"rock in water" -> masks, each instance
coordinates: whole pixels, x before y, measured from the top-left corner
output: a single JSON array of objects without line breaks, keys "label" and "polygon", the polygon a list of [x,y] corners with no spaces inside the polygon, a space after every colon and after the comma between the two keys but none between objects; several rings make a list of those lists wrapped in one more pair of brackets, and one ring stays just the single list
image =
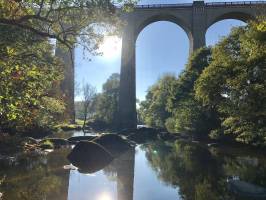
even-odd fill
[{"label": "rock in water", "polygon": [[229,187],[230,191],[237,195],[238,196],[244,198],[242,199],[255,200],[265,200],[266,198],[266,189],[262,187],[249,183],[244,181],[231,179],[232,180],[228,180]]},{"label": "rock in water", "polygon": [[113,156],[103,147],[100,145],[93,142],[80,141],[77,145],[76,145],[67,157],[72,164],[77,167],[82,171],[86,171],[88,173],[93,173],[100,170],[106,166],[113,160]]},{"label": "rock in water", "polygon": [[122,153],[128,150],[131,146],[129,142],[125,139],[124,139],[120,136],[116,134],[105,134],[93,140],[93,142],[94,142],[101,145],[102,146],[106,149],[115,157],[119,156]]}]

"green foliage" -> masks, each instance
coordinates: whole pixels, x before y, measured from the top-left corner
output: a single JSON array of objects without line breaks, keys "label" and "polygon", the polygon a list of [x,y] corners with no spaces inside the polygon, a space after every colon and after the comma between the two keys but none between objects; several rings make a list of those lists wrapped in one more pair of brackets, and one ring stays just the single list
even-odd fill
[{"label": "green foliage", "polygon": [[41,148],[48,149],[54,149],[54,145],[48,138],[47,140],[43,140],[40,145]]},{"label": "green foliage", "polygon": [[[41,37],[56,39],[60,44],[70,49],[77,43],[81,44],[86,50],[93,51],[98,48],[99,43],[103,38],[105,34],[117,34],[120,30],[122,24],[119,18],[112,0],[95,0],[91,1],[83,0],[55,0],[51,1],[45,0],[25,0],[21,1],[13,0],[0,0],[0,23],[6,25],[10,25],[30,32]],[[121,4],[119,5],[126,8],[123,10],[129,10],[135,2],[135,0],[120,0],[114,2]]]},{"label": "green foliage", "polygon": [[0,28],[0,92],[0,127],[5,130],[24,131],[33,127],[51,127],[56,119],[64,109],[63,103],[57,98],[60,94],[57,89],[62,78],[62,68],[57,59],[53,56],[52,47],[46,39],[41,39],[26,31],[12,27],[1,25]]},{"label": "green foliage", "polygon": [[213,190],[211,184],[206,180],[204,180],[203,183],[200,183],[195,186],[195,200],[206,200],[204,199],[213,200],[219,200],[218,194],[213,192]]},{"label": "green foliage", "polygon": [[196,97],[206,106],[216,108],[222,121],[221,125],[224,134],[233,135],[237,141],[249,144],[265,144],[266,136],[266,76],[266,32],[263,28],[264,21],[257,23],[251,23],[245,27],[234,29],[229,36],[221,41],[214,47],[212,55],[213,62],[205,69],[196,83]]},{"label": "green foliage", "polygon": [[198,50],[192,54],[186,67],[184,71],[180,75],[177,80],[176,86],[173,91],[168,106],[168,110],[171,111],[173,118],[175,122],[175,131],[179,132],[183,132],[194,135],[201,136],[206,136],[211,129],[217,124],[217,118],[212,110],[212,109],[203,106],[195,99],[194,95],[194,84],[200,75],[203,69],[208,66],[211,61],[211,50],[208,48],[203,48]]},{"label": "green foliage", "polygon": [[[0,131],[14,132],[19,131],[27,131],[40,127],[45,129],[53,127],[59,116],[65,108],[63,102],[64,95],[59,92],[59,84],[63,77],[62,74],[63,69],[59,62],[53,55],[52,45],[49,44],[49,39],[56,39],[59,46],[68,50],[73,50],[77,42],[90,52],[95,53],[104,36],[110,34],[119,34],[120,28],[122,24],[118,16],[113,1],[107,0],[83,1],[85,0],[55,0],[51,1],[45,0],[26,0],[22,1],[10,0],[0,0],[0,97]],[[115,2],[123,7],[125,3],[128,10],[133,4],[134,0],[120,0]]]},{"label": "green foliage", "polygon": [[115,128],[117,127],[119,122],[118,119],[118,109],[119,89],[120,75],[116,73],[113,73],[103,85],[102,93],[98,94],[93,101],[92,104],[94,112],[93,117],[95,121],[101,121],[109,128]]},{"label": "green foliage", "polygon": [[202,48],[195,52],[191,57],[184,71],[176,78],[171,75],[167,75],[162,78],[154,85],[149,90],[145,101],[141,102],[139,112],[145,123],[151,126],[166,127],[171,132],[184,132],[190,134],[196,134],[202,136],[206,135],[211,128],[217,124],[216,122],[217,118],[210,108],[204,107],[194,98],[194,83],[200,75],[202,71],[211,61],[211,52],[209,48]]},{"label": "green foliage", "polygon": [[140,112],[140,118],[142,118],[143,119],[145,124],[152,126],[159,127],[164,127],[164,126],[166,119],[170,117],[170,113],[168,112],[166,107],[170,94],[170,93],[173,89],[176,79],[174,75],[164,75],[163,77],[159,79],[157,83],[150,88],[146,96],[146,100],[140,103],[139,114]]}]

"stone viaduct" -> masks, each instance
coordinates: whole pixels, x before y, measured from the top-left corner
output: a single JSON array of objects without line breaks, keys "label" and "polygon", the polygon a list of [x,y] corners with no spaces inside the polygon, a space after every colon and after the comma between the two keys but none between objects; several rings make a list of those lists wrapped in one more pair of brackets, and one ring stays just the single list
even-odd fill
[{"label": "stone viaduct", "polygon": [[[138,35],[145,27],[154,22],[161,21],[167,21],[175,23],[185,31],[189,39],[190,45],[190,53],[199,48],[205,46],[205,34],[210,26],[219,21],[226,19],[236,19],[245,22],[254,19],[258,16],[262,15],[266,15],[266,1],[221,2],[210,3],[206,3],[203,1],[194,1],[193,3],[177,4],[164,4],[142,5],[136,6],[132,12],[122,13],[121,17],[126,23],[123,31],[122,42],[122,56],[121,61],[120,84],[119,109],[121,128],[135,128],[137,124],[136,103],[136,81],[135,50],[135,45]],[[69,55],[64,54],[60,50],[56,50],[56,55],[63,58],[66,66],[65,75],[65,80],[62,86],[62,90],[69,96],[67,104],[70,116],[73,116],[74,102],[74,78],[73,67],[69,61]]]}]

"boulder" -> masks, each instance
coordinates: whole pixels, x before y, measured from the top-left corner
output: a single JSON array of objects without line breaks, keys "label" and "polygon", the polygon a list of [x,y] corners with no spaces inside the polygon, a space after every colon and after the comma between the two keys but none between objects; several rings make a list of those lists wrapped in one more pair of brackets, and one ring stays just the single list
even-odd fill
[{"label": "boulder", "polygon": [[116,134],[105,134],[93,140],[93,142],[94,142],[101,145],[102,146],[106,149],[115,157],[119,156],[122,153],[126,151],[130,148],[131,148],[131,145],[129,141]]},{"label": "boulder", "polygon": [[75,146],[67,157],[69,161],[81,171],[85,171],[88,173],[93,173],[100,170],[109,164],[113,159],[113,157],[105,148],[98,144],[93,142],[85,141],[81,141]]},{"label": "boulder", "polygon": [[266,189],[260,186],[255,185],[251,183],[244,181],[232,179],[231,179],[226,182],[228,182],[229,190],[236,195],[242,199],[255,200],[265,200],[266,198]]},{"label": "boulder", "polygon": [[77,143],[81,141],[90,141],[96,138],[98,136],[73,136],[67,139],[70,143],[74,144]]}]

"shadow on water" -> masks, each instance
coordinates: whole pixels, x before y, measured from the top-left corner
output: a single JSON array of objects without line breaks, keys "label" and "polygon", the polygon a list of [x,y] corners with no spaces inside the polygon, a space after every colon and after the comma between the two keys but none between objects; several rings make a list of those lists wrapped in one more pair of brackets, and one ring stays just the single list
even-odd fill
[{"label": "shadow on water", "polygon": [[229,177],[236,177],[240,180],[266,188],[266,157],[261,153],[247,149],[242,149],[231,147],[209,147],[199,144],[184,142],[185,141],[167,142],[158,141],[132,148],[113,160],[111,163],[104,168],[92,174],[88,174],[82,173],[75,169],[69,170],[63,169],[63,166],[70,164],[66,158],[71,150],[66,148],[59,149],[47,155],[38,156],[26,155],[10,166],[0,166],[0,177],[5,177],[4,181],[0,187],[0,191],[4,193],[3,199],[12,200],[40,200],[44,199],[55,200],[89,200],[159,200],[163,199],[172,200],[180,199],[185,200],[241,200],[246,198],[230,192],[227,181]]}]

